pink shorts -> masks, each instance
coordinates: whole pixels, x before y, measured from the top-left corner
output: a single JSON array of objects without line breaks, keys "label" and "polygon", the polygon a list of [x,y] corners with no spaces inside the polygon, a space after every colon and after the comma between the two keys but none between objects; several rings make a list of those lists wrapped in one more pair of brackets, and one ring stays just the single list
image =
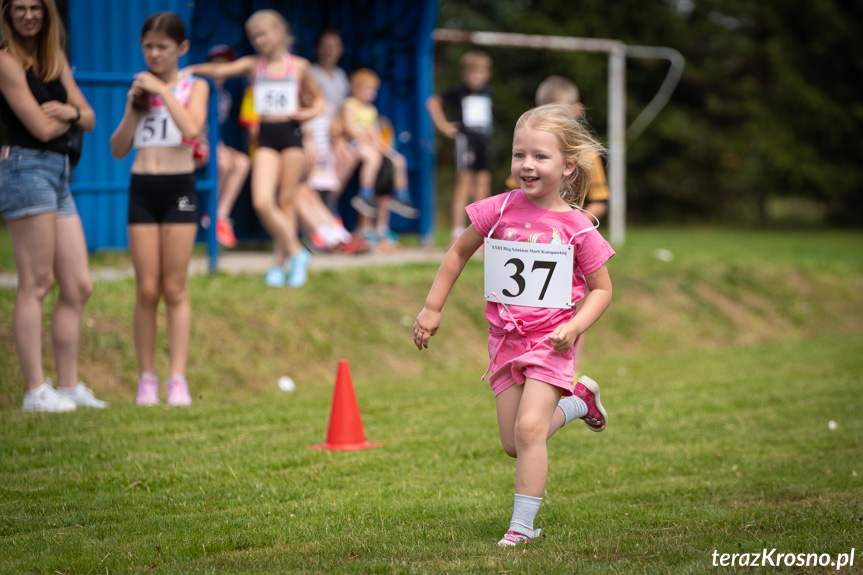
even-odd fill
[{"label": "pink shorts", "polygon": [[564,396],[572,395],[574,387],[574,366],[575,352],[578,342],[569,350],[562,352],[555,351],[547,334],[530,334],[524,336],[514,331],[497,334],[490,333],[488,343],[490,361],[489,372],[489,384],[495,396],[511,386],[524,384],[527,377],[561,388]]}]

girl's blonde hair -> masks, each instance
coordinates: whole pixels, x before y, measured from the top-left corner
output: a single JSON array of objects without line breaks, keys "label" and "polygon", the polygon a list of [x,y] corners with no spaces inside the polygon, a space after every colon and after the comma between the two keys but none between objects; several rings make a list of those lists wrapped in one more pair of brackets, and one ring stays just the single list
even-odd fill
[{"label": "girl's blonde hair", "polygon": [[271,9],[263,9],[255,12],[246,20],[245,25],[246,30],[248,34],[249,27],[259,20],[264,20],[275,26],[281,27],[284,31],[287,38],[291,39],[291,29],[289,24],[279,11]]},{"label": "girl's blonde hair", "polygon": [[65,59],[64,52],[65,32],[54,0],[40,0],[43,8],[42,27],[37,38],[37,51],[36,58],[32,57],[23,46],[20,37],[13,27],[11,10],[12,0],[0,0],[0,41],[26,72],[38,64],[38,76],[41,81],[48,82],[56,80],[63,73]]},{"label": "girl's blonde hair", "polygon": [[514,132],[522,128],[528,128],[548,132],[555,136],[565,158],[574,159],[576,163],[575,170],[562,181],[560,193],[563,200],[570,204],[582,206],[589,190],[593,176],[593,157],[605,153],[605,148],[594,136],[573,106],[556,104],[551,104],[533,108],[524,113],[517,121]]}]

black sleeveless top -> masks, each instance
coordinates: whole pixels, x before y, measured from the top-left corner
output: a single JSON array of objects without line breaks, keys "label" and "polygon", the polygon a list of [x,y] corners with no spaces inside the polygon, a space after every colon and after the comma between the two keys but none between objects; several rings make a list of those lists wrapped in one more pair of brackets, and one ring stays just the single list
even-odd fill
[{"label": "black sleeveless top", "polygon": [[[46,142],[42,142],[35,138],[20,121],[10,107],[4,96],[0,92],[0,119],[7,128],[8,144],[28,148],[57,152],[66,155],[68,150],[65,135]],[[32,93],[39,104],[51,101],[58,101],[63,103],[67,102],[67,92],[60,79],[44,83],[37,77],[31,68],[26,73],[27,82]]]}]

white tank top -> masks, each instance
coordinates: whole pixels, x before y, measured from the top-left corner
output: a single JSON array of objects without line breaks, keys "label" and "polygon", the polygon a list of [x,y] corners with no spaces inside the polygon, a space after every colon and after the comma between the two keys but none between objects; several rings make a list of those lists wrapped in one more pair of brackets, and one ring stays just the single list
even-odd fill
[{"label": "white tank top", "polygon": [[[134,136],[133,145],[135,149],[151,147],[178,147],[187,146],[193,148],[197,142],[185,140],[161,98],[152,94],[149,99],[150,108],[148,112],[139,116]],[[173,95],[184,108],[188,105],[192,86],[196,77],[191,74],[180,78],[172,90]]]},{"label": "white tank top", "polygon": [[285,65],[285,72],[276,78],[267,74],[267,63],[264,57],[260,56],[254,83],[253,99],[255,112],[260,116],[290,116],[297,112],[299,96],[299,84],[296,74],[294,58],[288,53],[284,53],[283,58]]}]

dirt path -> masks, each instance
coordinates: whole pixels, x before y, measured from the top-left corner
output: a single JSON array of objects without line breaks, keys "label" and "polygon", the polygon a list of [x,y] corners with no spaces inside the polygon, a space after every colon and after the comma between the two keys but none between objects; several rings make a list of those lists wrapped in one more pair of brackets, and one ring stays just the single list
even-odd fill
[{"label": "dirt path", "polygon": [[[309,267],[310,271],[332,269],[342,269],[375,266],[398,265],[409,263],[432,262],[437,263],[442,260],[445,252],[442,248],[404,247],[396,251],[353,255],[339,254],[314,254]],[[235,252],[227,251],[220,254],[218,262],[218,270],[226,273],[237,274],[264,274],[272,265],[272,252]],[[114,281],[134,276],[132,266],[114,268],[91,268],[91,275],[95,281]],[[189,266],[192,274],[205,274],[209,268],[206,256],[195,256]],[[15,289],[17,285],[17,274],[0,274],[0,288]]]}]

